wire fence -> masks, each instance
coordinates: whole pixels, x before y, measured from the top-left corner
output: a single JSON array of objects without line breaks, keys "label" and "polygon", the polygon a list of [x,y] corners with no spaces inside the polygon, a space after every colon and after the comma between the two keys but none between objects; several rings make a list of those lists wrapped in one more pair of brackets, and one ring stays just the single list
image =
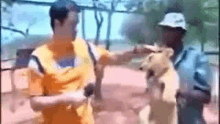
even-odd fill
[{"label": "wire fence", "polygon": [[[14,74],[13,72],[18,69],[26,68],[28,66],[29,58],[27,55],[27,53],[26,51],[26,56],[20,54],[19,56],[18,52],[19,53],[17,50],[17,58],[13,58],[9,59],[1,60],[1,62],[6,62],[6,63],[10,61],[17,61],[14,63],[16,64],[11,67],[7,68],[3,68],[3,70],[1,67],[1,74],[4,71],[10,71],[10,76],[11,78]],[[213,77],[211,82],[212,92],[211,90],[212,98],[212,102],[216,104],[218,107],[219,102],[218,97],[219,99],[219,81],[218,83],[220,75],[219,74],[219,66],[218,64],[210,63],[210,67],[212,71],[213,72],[214,72],[212,77]],[[216,56],[220,53],[218,52],[206,52],[207,57],[208,56],[212,55]],[[16,85],[15,83],[11,82],[11,85]],[[31,53],[30,51],[28,54],[30,55]],[[28,49],[23,49],[23,51],[26,50]],[[30,48],[29,50],[31,51]],[[21,49],[20,51],[22,51]],[[23,52],[22,54],[24,54]]]},{"label": "wire fence", "polygon": [[[1,61],[1,62],[16,61],[16,63],[15,65],[18,65],[19,64],[19,65],[23,63],[19,63],[17,61],[20,59],[22,59],[22,57],[16,57],[18,58],[13,58],[2,60]],[[10,70],[19,69],[27,66],[28,65],[24,65],[20,67],[19,66],[15,67],[17,66],[13,66],[12,68],[4,68],[2,69],[1,67],[1,71],[6,71]],[[207,56],[212,55],[218,56],[219,54],[219,52],[204,52]],[[212,63],[210,63],[210,66],[214,66],[219,68],[219,65]],[[25,59],[27,59],[22,61],[27,64],[27,60],[28,62],[29,60],[30,59],[26,57]],[[25,60],[26,62],[24,62]]]}]

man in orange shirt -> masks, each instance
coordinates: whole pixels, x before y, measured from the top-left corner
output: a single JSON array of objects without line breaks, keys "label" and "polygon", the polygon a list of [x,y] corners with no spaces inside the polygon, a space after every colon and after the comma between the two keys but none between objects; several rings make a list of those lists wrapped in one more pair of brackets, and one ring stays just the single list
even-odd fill
[{"label": "man in orange shirt", "polygon": [[[76,37],[77,32],[76,27],[78,23],[78,14],[80,10],[76,3],[70,0],[64,0],[60,1],[58,0],[50,7],[51,26],[53,30],[54,34],[53,39],[47,43],[35,49],[32,54],[29,63],[29,86],[30,102],[31,106],[34,111],[41,111],[41,115],[40,123],[47,124],[94,124],[92,113],[92,108],[88,101],[88,99],[85,94],[86,91],[84,89],[87,84],[89,77],[90,72],[94,69],[93,63],[93,59],[95,59],[99,65],[118,64],[130,61],[134,57],[141,56],[152,51],[148,49],[138,49],[138,51],[141,51],[140,54],[134,53],[134,51],[130,51],[120,54],[114,54],[102,48],[99,48],[90,43],[88,44],[82,39]],[[90,56],[89,52],[92,52],[94,56],[92,57]]]}]

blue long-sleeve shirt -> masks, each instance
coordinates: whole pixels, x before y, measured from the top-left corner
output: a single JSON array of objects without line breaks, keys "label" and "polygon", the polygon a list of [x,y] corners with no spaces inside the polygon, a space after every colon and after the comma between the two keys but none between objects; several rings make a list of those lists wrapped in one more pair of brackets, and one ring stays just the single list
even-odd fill
[{"label": "blue long-sleeve shirt", "polygon": [[180,99],[178,97],[177,99],[179,115],[179,123],[182,124],[195,124],[199,123],[203,124],[204,123],[203,112],[203,102],[207,99],[211,99],[211,83],[212,75],[210,69],[208,60],[206,56],[202,52],[198,51],[192,47],[185,47],[176,57],[175,56],[173,61],[180,78],[180,92],[185,93]]},{"label": "blue long-sleeve shirt", "polygon": [[[176,57],[173,61],[180,78],[180,91],[183,92],[191,93],[193,98],[193,94],[198,91],[198,93],[204,94],[211,97],[211,78],[212,76],[209,65],[209,62],[206,56],[202,52],[198,51],[192,47],[187,47],[181,51]],[[199,95],[197,96],[198,100],[202,100]]]}]

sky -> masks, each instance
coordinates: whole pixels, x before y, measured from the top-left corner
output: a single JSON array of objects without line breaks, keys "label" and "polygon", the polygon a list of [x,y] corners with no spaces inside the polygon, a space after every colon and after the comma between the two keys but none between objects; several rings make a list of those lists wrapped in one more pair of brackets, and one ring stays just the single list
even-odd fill
[{"label": "sky", "polygon": [[[15,3],[11,9],[12,13],[12,21],[14,24],[16,29],[22,30],[25,33],[26,29],[30,23],[35,21],[35,23],[30,27],[29,34],[32,35],[52,35],[52,31],[50,25],[49,11],[49,7],[45,6],[38,6],[27,4],[19,4]],[[95,38],[96,32],[96,22],[94,16],[94,11],[88,11],[90,10],[86,11],[85,12],[85,26],[86,38],[88,39]],[[119,32],[122,23],[127,14],[115,13],[114,13],[112,17],[112,21],[111,34],[110,38],[113,39],[123,39]],[[107,30],[108,17],[107,13],[103,12],[102,12],[104,20],[101,28],[100,39],[104,39],[106,38]],[[2,40],[3,45],[4,44],[11,41],[14,37],[23,37],[22,35],[17,33],[13,33],[13,37],[8,37],[10,38],[6,40]],[[80,19],[80,22],[77,27],[78,31],[78,36],[82,38],[82,22]],[[7,26],[8,22],[6,18],[11,16],[9,15],[5,15],[3,14],[2,24],[3,26]],[[11,31],[3,30],[2,28],[2,35],[5,36],[7,35],[10,36]],[[117,10],[125,10],[123,4],[118,4]],[[82,5],[89,5],[89,4],[88,0],[81,0]],[[52,2],[56,0],[36,0],[39,1]],[[80,18],[81,20],[81,14],[79,14]],[[3,2],[2,6],[5,6]]]},{"label": "sky", "polygon": [[[50,25],[49,11],[49,7],[45,6],[39,6],[27,4],[19,4],[15,3],[11,9],[12,13],[11,17],[16,29],[18,29],[24,32],[28,26],[32,22],[36,22],[30,27],[29,34],[32,35],[52,35],[52,31]],[[112,21],[111,34],[110,39],[125,39],[120,35],[119,31],[120,32],[121,25],[125,18],[128,14],[116,13],[114,13],[112,17]],[[93,11],[85,11],[85,28],[86,38],[89,39],[94,39],[96,34],[96,24]],[[10,31],[5,30],[1,29],[2,36],[8,36],[8,39],[2,39],[2,44],[10,43],[15,37],[21,37],[21,38],[25,37],[18,33],[13,33]],[[107,13],[103,12],[104,21],[102,26],[100,35],[100,39],[106,39],[107,29],[107,17],[108,17]],[[8,23],[7,19],[11,16],[4,13],[2,13],[2,25],[6,27]],[[81,21],[80,21],[78,25],[78,36],[82,38],[82,25]],[[80,4],[87,5],[91,5],[91,0],[77,0]],[[120,3],[116,9],[119,10],[125,10],[124,5]],[[49,2],[53,2],[56,0],[30,0],[33,1]],[[205,46],[205,50],[209,51],[213,51],[213,47],[209,46]],[[199,44],[193,44],[199,49],[201,49]],[[3,7],[6,5],[2,2],[2,7]],[[111,1],[109,0],[103,0],[106,1]],[[79,14],[81,20],[81,14],[80,15]],[[215,58],[217,62],[217,60],[219,59]],[[212,56],[210,57],[214,57],[216,56]],[[218,47],[217,50],[219,51]]]},{"label": "sky", "polygon": [[[32,35],[52,35],[53,33],[50,24],[49,10],[50,6],[39,6],[28,4],[20,4],[14,3],[12,9],[11,8],[12,14],[12,21],[14,24],[16,29],[18,29],[24,32],[26,31],[26,29],[30,23],[35,21],[35,23],[30,27],[29,34]],[[125,38],[120,35],[120,30],[122,23],[127,20],[124,20],[128,14],[116,13],[114,13],[112,17],[112,23],[110,39],[123,39]],[[85,11],[85,27],[86,39],[94,39],[96,35],[96,27],[97,29],[96,22],[94,16],[94,11],[90,11],[89,10]],[[104,19],[100,34],[100,39],[106,39],[107,31],[108,16],[106,12],[102,12]],[[18,37],[25,37],[18,33],[13,33],[12,37],[9,35],[13,32],[1,29],[2,31],[2,36],[9,36],[8,39],[4,39],[2,40],[2,44],[8,43],[13,40],[13,38]],[[92,0],[77,0],[78,4],[90,6],[92,6]],[[8,23],[7,19],[11,16],[6,14],[2,13],[2,25],[6,27]],[[78,31],[78,36],[82,38],[82,27],[81,14],[79,14],[80,18],[80,21],[77,27]],[[117,8],[115,9],[120,10],[125,10],[124,5],[125,4],[118,4]],[[30,1],[49,2],[53,2],[56,0],[32,0]],[[2,1],[2,7],[6,6],[5,5]],[[112,1],[110,0],[99,0],[102,1]]]}]

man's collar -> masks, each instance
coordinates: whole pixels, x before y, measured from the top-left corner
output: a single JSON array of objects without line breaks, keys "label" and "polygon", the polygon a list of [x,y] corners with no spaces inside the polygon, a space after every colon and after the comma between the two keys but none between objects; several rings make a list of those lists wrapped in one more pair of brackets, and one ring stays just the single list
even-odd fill
[{"label": "man's collar", "polygon": [[177,50],[177,54],[174,60],[174,65],[177,65],[184,57],[186,53],[186,48],[183,46],[181,47]]}]

